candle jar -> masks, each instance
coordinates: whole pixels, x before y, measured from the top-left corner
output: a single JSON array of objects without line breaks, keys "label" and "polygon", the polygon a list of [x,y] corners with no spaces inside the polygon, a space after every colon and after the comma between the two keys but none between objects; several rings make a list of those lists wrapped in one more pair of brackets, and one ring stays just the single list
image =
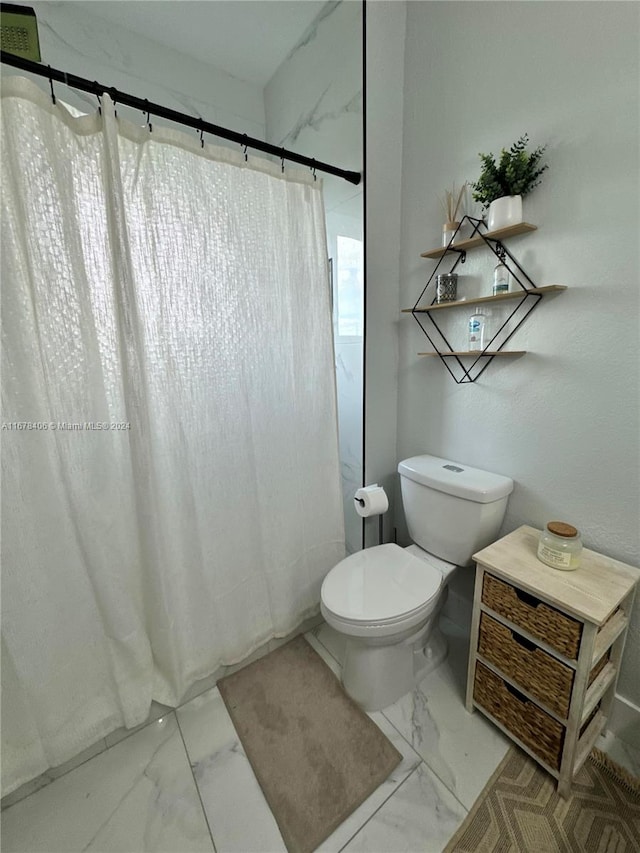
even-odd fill
[{"label": "candle jar", "polygon": [[436,302],[440,303],[456,301],[457,293],[457,283],[458,277],[457,273],[451,273],[447,274],[438,274],[436,277]]},{"label": "candle jar", "polygon": [[574,526],[563,522],[553,521],[547,524],[539,539],[537,554],[538,559],[547,565],[563,571],[572,571],[579,567],[583,548],[579,532]]}]

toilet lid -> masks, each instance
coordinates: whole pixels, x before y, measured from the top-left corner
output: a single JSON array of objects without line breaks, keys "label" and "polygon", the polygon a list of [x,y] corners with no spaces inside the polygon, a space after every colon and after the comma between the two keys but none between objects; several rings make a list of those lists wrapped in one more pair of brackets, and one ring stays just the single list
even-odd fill
[{"label": "toilet lid", "polygon": [[442,575],[434,568],[395,544],[387,544],[363,550],[344,559],[329,572],[322,585],[321,595],[324,605],[337,616],[350,620],[375,621],[393,619],[422,607],[437,595],[442,583]]}]

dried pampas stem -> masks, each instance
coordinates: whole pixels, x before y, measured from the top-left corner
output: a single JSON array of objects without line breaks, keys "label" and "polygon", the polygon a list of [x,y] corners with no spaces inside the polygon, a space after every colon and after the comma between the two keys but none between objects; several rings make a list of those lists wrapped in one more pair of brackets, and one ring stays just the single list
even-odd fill
[{"label": "dried pampas stem", "polygon": [[467,185],[467,182],[464,182],[458,191],[454,182],[452,190],[445,191],[445,197],[440,199],[447,222],[452,223],[457,221],[456,218],[461,207],[462,202]]}]

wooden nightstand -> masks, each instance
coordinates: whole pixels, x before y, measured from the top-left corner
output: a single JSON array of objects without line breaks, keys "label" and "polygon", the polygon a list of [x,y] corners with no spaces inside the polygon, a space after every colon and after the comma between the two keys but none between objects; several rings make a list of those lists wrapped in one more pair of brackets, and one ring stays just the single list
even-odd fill
[{"label": "wooden nightstand", "polygon": [[536,558],[539,531],[526,525],[473,555],[477,563],[466,702],[468,712],[477,708],[558,780],[558,791],[564,798],[570,794],[573,778],[583,764],[604,727],[611,709],[636,585],[640,577],[638,569],[584,548],[580,569],[568,572],[552,569]]}]

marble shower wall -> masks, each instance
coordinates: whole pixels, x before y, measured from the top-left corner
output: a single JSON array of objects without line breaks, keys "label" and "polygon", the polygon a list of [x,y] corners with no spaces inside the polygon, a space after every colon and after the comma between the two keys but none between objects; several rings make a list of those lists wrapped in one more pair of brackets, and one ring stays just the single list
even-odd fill
[{"label": "marble shower wall", "polygon": [[[267,141],[349,170],[363,171],[363,143],[362,6],[358,0],[343,0],[343,2],[328,2],[268,83],[264,92]],[[334,304],[334,324],[340,446],[347,550],[351,552],[361,549],[361,520],[354,511],[353,494],[362,483],[363,341],[363,276],[359,275],[359,316],[354,325],[355,334],[342,334]],[[334,263],[334,303],[338,292],[337,265],[339,236],[363,241],[363,188],[329,175],[322,175],[326,208],[328,253]]]},{"label": "marble shower wall", "polygon": [[[260,86],[242,81],[220,69],[174,50],[95,15],[91,10],[91,2],[35,2],[31,4],[37,15],[42,62],[60,70],[88,78],[196,117],[263,139],[265,134],[264,99]],[[85,112],[95,111],[97,104],[96,97],[55,83],[55,92],[60,99]],[[144,124],[143,114],[120,105],[119,114],[138,124]],[[27,74],[3,65],[2,74]],[[32,76],[38,86],[48,88],[48,81]],[[222,140],[206,137],[210,143],[233,145]],[[163,125],[172,125],[163,119]]]}]

